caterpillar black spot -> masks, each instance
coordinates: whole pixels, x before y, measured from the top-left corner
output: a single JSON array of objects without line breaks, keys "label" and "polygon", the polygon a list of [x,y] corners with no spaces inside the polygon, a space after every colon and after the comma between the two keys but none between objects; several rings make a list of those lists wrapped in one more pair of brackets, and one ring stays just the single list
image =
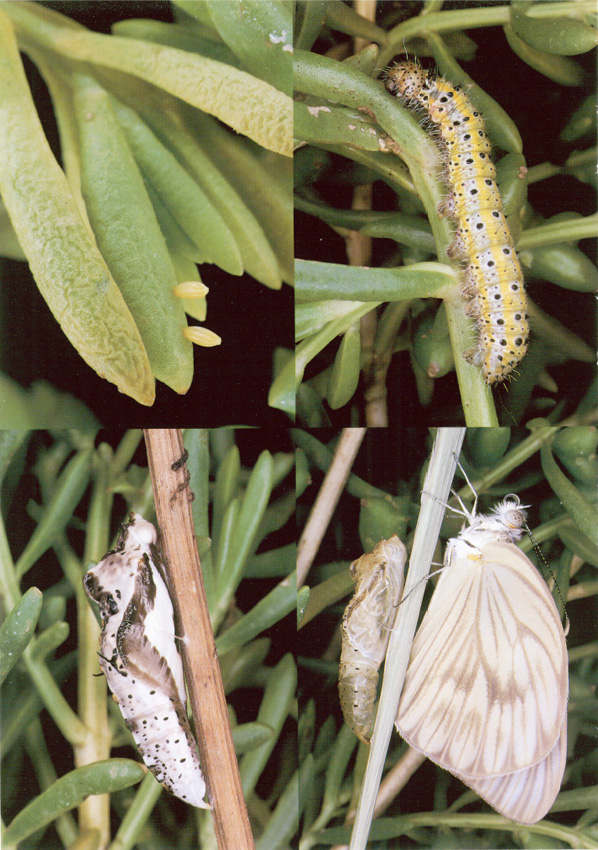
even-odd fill
[{"label": "caterpillar black spot", "polygon": [[440,212],[456,221],[456,234],[448,252],[451,259],[463,262],[462,293],[468,301],[466,313],[476,321],[478,336],[476,347],[465,352],[465,360],[480,367],[488,385],[504,381],[520,363],[527,349],[529,331],[522,271],[502,208],[502,200],[495,181],[496,171],[491,159],[491,146],[485,131],[484,121],[461,88],[421,68],[415,61],[402,61],[389,69],[386,79],[386,89],[411,109],[424,111],[435,132],[443,158],[448,194]]}]

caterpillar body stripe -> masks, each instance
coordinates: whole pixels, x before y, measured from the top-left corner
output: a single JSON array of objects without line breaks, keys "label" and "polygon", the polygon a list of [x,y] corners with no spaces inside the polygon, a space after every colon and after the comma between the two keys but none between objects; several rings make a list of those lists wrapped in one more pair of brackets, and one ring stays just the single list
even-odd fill
[{"label": "caterpillar body stripe", "polygon": [[339,692],[341,707],[346,722],[360,739],[367,742],[373,719],[379,668],[385,654],[400,599],[403,583],[403,575],[407,554],[405,546],[397,536],[393,535],[389,540],[382,540],[371,553],[365,554],[351,564],[351,573],[356,583],[355,593],[345,611],[341,625],[341,636],[342,640],[339,670]]},{"label": "caterpillar body stripe", "polygon": [[456,221],[456,234],[448,252],[450,258],[463,263],[462,292],[468,301],[467,314],[477,322],[478,338],[476,347],[464,353],[467,361],[480,367],[487,384],[504,381],[521,361],[527,349],[529,329],[522,272],[502,208],[502,200],[496,184],[496,170],[491,158],[491,146],[485,131],[484,121],[461,88],[423,69],[415,61],[404,61],[394,65],[387,73],[385,88],[411,109],[424,111],[437,137],[443,158],[448,194],[439,211]]},{"label": "caterpillar body stripe", "polygon": [[181,656],[176,646],[172,603],[160,570],[164,567],[157,543],[157,529],[138,514],[131,513],[129,521],[123,526],[116,546],[92,569],[85,574],[83,581],[88,596],[99,605],[102,623],[100,639],[100,666],[145,763],[156,778],[167,790],[187,803],[200,808],[211,808],[204,800],[206,791],[195,740],[191,732],[186,712],[186,695]]}]

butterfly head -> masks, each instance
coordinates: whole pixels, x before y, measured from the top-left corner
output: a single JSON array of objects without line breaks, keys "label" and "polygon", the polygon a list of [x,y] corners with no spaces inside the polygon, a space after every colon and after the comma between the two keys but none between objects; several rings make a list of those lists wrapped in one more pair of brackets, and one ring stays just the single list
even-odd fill
[{"label": "butterfly head", "polygon": [[511,540],[519,540],[523,534],[526,521],[526,514],[525,512],[529,505],[522,505],[518,497],[514,494],[509,494],[504,500],[496,505],[490,516],[501,525],[507,533]]}]

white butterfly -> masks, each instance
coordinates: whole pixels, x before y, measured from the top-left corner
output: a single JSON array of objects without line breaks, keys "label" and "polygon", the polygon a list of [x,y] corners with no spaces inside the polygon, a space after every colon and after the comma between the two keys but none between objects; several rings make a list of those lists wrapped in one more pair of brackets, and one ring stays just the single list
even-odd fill
[{"label": "white butterfly", "polygon": [[536,823],[549,811],[560,789],[566,761],[568,661],[564,632],[554,598],[533,564],[513,542],[522,537],[525,514],[517,496],[510,495],[487,516],[465,511],[469,523],[447,545],[444,568],[414,642],[396,720],[397,729],[410,745],[462,780],[505,817],[526,824]]}]

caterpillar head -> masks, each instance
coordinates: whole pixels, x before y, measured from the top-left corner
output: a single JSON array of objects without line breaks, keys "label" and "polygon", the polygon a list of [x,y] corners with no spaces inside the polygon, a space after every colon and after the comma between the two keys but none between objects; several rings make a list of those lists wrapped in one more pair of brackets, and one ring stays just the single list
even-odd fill
[{"label": "caterpillar head", "polygon": [[418,98],[428,79],[428,72],[415,62],[416,61],[408,60],[396,64],[387,70],[385,85],[389,93],[408,102]]}]

